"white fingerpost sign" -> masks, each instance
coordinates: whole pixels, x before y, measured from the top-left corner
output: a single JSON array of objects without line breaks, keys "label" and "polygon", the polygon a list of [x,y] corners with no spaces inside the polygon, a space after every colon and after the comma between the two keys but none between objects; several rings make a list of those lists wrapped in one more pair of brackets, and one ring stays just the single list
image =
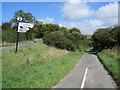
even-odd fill
[{"label": "white fingerpost sign", "polygon": [[34,25],[30,23],[27,23],[19,22],[18,28],[18,32],[23,32],[23,33],[30,29],[31,27],[32,29]]}]

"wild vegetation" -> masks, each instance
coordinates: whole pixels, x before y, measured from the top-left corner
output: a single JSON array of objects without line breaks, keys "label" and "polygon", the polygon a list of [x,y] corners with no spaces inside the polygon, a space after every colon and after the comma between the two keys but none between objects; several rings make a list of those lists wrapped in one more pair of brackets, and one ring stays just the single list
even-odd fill
[{"label": "wild vegetation", "polygon": [[44,43],[48,45],[58,47],[56,48],[66,49],[70,51],[81,50],[82,49],[82,45],[83,47],[86,43],[86,46],[90,46],[88,45],[88,41],[87,43],[86,40],[85,36],[82,35],[79,29],[75,28],[73,28],[69,30],[66,30],[66,32],[60,31],[52,32],[44,36],[43,39]]},{"label": "wild vegetation", "polygon": [[103,28],[97,30],[93,35],[92,37],[94,50],[100,50],[114,47],[115,46],[119,46],[120,44],[120,26],[117,26],[113,28],[105,28],[101,29]]},{"label": "wild vegetation", "polygon": [[38,44],[33,46],[22,48],[20,48],[18,53],[15,54],[13,49],[9,50],[3,50],[3,54],[2,59],[3,57],[2,68],[3,66],[2,73],[2,82],[3,88],[49,88],[53,86],[59,82],[76,64],[80,59],[84,53],[84,51],[78,52],[72,52],[65,50],[57,49],[53,47],[50,47],[44,44]]},{"label": "wild vegetation", "polygon": [[[33,41],[36,38],[43,38],[43,42],[48,45],[51,46],[53,46],[57,48],[64,49],[71,51],[82,50],[82,48],[87,47],[89,47],[90,43],[91,43],[89,39],[85,36],[81,34],[80,30],[77,28],[68,29],[64,27],[60,27],[59,25],[55,24],[42,24],[42,22],[35,20],[35,17],[30,13],[26,13],[22,10],[20,10],[16,12],[15,11],[14,18],[11,19],[10,22],[6,22],[2,24],[2,42],[3,46],[8,46],[10,42],[11,43],[15,43],[16,41],[17,25],[18,21],[17,23],[17,17],[20,16],[23,18],[22,22],[33,23],[34,23],[34,27],[26,32],[27,33],[20,33],[19,36],[19,42]],[[4,45],[7,43],[8,43],[8,45]]]},{"label": "wild vegetation", "polygon": [[34,27],[25,33],[20,33],[19,36],[19,42],[26,42],[31,41],[37,38],[43,38],[43,40],[44,44],[38,44],[33,46],[22,48],[20,48],[18,52],[15,55],[14,50],[15,49],[7,50],[3,50],[2,55],[2,61],[3,59],[2,66],[3,70],[2,71],[3,75],[2,78],[3,78],[2,82],[3,88],[49,88],[56,84],[59,81],[73,68],[80,59],[84,53],[84,49],[88,49],[91,42],[87,41],[90,40],[85,36],[81,34],[80,30],[76,28],[68,29],[64,27],[60,27],[59,25],[53,24],[44,24],[41,22],[36,20],[34,16],[30,13],[27,13],[22,10],[18,10],[20,11],[15,12],[14,18],[13,18],[8,22],[2,23],[2,43],[7,46],[9,43],[9,45],[13,45],[16,41],[17,26],[18,22],[17,21],[17,17],[20,16],[23,18],[22,22],[30,23],[34,23]]},{"label": "wild vegetation", "polygon": [[[6,42],[11,43],[15,43],[16,41],[17,26],[18,23],[17,18],[19,16],[21,16],[23,18],[22,22],[27,22],[31,23],[36,21],[34,17],[34,15],[33,17],[31,13],[26,13],[22,10],[20,10],[16,12],[15,11],[14,18],[11,19],[10,22],[6,22],[2,23],[2,27],[1,25],[2,31],[2,40],[3,44],[4,42],[8,43]],[[20,33],[19,36],[19,41],[33,40],[34,38],[33,34],[32,33],[30,29],[29,31],[28,31],[25,33]]]},{"label": "wild vegetation", "polygon": [[120,86],[120,71],[119,73],[120,65],[120,26],[115,26],[117,27],[109,28],[99,29],[94,33],[92,37],[93,41],[93,47],[95,51],[96,51],[99,58],[104,65],[105,67],[113,77],[113,78],[117,84],[119,88]]},{"label": "wild vegetation", "polygon": [[16,41],[17,26],[18,22],[17,21],[17,17],[20,16],[23,18],[22,22],[30,23],[34,23],[34,27],[25,33],[20,33],[19,36],[19,40],[21,43],[24,42],[32,41],[37,38],[43,38],[43,40],[44,44],[38,44],[34,46],[29,47],[21,48],[18,53],[14,54],[14,50],[3,50],[3,57],[2,55],[3,63],[3,88],[39,88],[37,87],[44,88],[48,88],[53,86],[70,71],[78,61],[83,54],[84,54],[83,49],[89,48],[89,47],[93,45],[93,48],[97,54],[99,58],[104,65],[105,67],[110,73],[112,75],[118,86],[120,86],[120,72],[117,70],[120,69],[120,26],[117,26],[109,28],[105,28],[97,29],[95,33],[92,36],[92,40],[90,35],[83,35],[78,28],[74,28],[68,29],[65,27],[60,27],[59,25],[55,24],[44,24],[41,22],[36,20],[34,16],[29,12],[27,13],[22,10],[20,10],[15,12],[14,16],[15,17],[10,20],[10,22],[4,22],[1,27],[2,29],[2,40],[3,46],[13,45]]}]

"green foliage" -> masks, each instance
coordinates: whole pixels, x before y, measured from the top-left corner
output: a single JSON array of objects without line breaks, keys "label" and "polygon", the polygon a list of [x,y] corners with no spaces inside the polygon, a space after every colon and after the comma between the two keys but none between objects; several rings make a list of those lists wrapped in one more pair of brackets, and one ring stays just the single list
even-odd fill
[{"label": "green foliage", "polygon": [[34,35],[35,38],[42,38],[43,36],[43,34],[41,30],[42,24],[38,23],[40,24],[35,24],[32,30],[31,31]]},{"label": "green foliage", "polygon": [[22,10],[19,10],[14,13],[14,18],[11,19],[10,22],[12,26],[12,30],[13,29],[17,31],[18,22],[17,18],[20,17],[22,17],[22,21],[20,22],[31,23],[36,23],[38,21],[34,19],[36,18],[29,12],[27,13]]},{"label": "green foliage", "polygon": [[[120,87],[120,76],[119,78],[120,75],[120,71],[119,73],[120,65],[119,67],[120,63],[120,60],[118,60],[111,56],[112,55],[113,55],[112,51],[110,50],[106,50],[108,51],[99,52],[98,55],[99,58],[104,65],[104,66],[109,72],[113,77],[113,78],[119,87]],[[119,51],[119,53],[120,53],[120,52]]]},{"label": "green foliage", "polygon": [[34,28],[32,30],[33,35],[34,33],[35,38],[43,38],[43,36],[46,36],[44,35],[51,33],[49,32],[59,31],[60,28],[59,25],[55,24],[47,24],[37,23],[39,24],[35,24]]},{"label": "green foliage", "polygon": [[14,13],[14,18],[12,18],[10,22],[15,25],[17,24],[17,17],[22,17],[22,22],[33,23],[35,21],[35,17],[29,12],[27,13],[22,10],[19,10]]},{"label": "green foliage", "polygon": [[58,48],[70,50],[70,51],[81,50],[83,42],[84,43],[88,44],[87,43],[85,39],[85,36],[81,34],[80,30],[77,28],[68,29],[65,27],[60,27],[59,25],[55,24],[42,24],[42,22],[35,20],[35,17],[30,13],[26,13],[22,10],[19,10],[15,12],[14,16],[15,17],[11,19],[10,23],[5,23],[2,25],[3,27],[6,31],[3,31],[3,42],[7,42],[12,43],[10,42],[14,43],[16,40],[17,23],[17,17],[21,16],[23,18],[22,22],[24,22],[33,23],[34,21],[34,27],[30,30],[29,30],[25,33],[20,33],[20,37],[19,39],[20,41],[29,40],[33,40],[35,38],[43,38],[45,44],[46,43],[48,45],[57,47]]},{"label": "green foliage", "polygon": [[94,33],[92,37],[94,50],[98,51],[102,51],[98,53],[98,56],[104,65],[105,67],[113,77],[119,87],[120,85],[120,76],[119,78],[120,74],[119,71],[118,71],[120,67],[119,64],[120,66],[120,48],[119,50],[120,46],[120,26],[115,26],[117,27],[109,28],[99,29]]},{"label": "green foliage", "polygon": [[107,48],[111,48],[115,46],[116,45],[120,45],[120,28],[118,25],[117,27],[111,28],[98,29],[93,35],[92,37],[93,41],[93,46],[95,50],[99,50]]},{"label": "green foliage", "polygon": [[43,39],[44,43],[48,45],[58,47],[56,48],[66,49],[71,51],[75,51],[76,50],[76,46],[74,45],[72,41],[67,38],[66,37],[62,32],[58,31],[54,32],[53,32],[44,36]]},{"label": "green foliage", "polygon": [[[22,22],[26,22],[31,23],[35,22],[35,24],[41,23],[37,21],[36,21],[34,16],[32,16],[32,14],[28,12],[29,13],[25,13],[23,10],[19,10],[15,12],[14,17],[15,18],[12,18],[10,22],[2,23],[2,41],[6,43],[15,43],[16,41],[16,35],[18,26],[17,25],[17,17],[21,16],[23,18]],[[25,33],[19,33],[19,41],[33,40],[35,38],[35,34],[33,33],[33,29],[29,30]]]},{"label": "green foliage", "polygon": [[120,60],[120,47],[116,47],[118,46],[114,47],[111,49],[106,49],[101,52],[104,52],[106,54],[108,54],[106,55],[117,60]]},{"label": "green foliage", "polygon": [[60,27],[60,31],[66,34],[67,33],[70,31],[65,27]]},{"label": "green foliage", "polygon": [[[3,42],[8,43],[15,43],[16,41],[17,36],[15,35],[17,35],[17,31],[16,31],[12,29],[8,29],[10,30],[6,30],[4,31],[3,29],[2,34],[2,42],[5,43]],[[31,31],[27,31],[26,33],[19,33],[19,42],[28,40],[32,40],[30,41],[34,40],[34,34],[31,33]]]},{"label": "green foliage", "polygon": [[69,29],[70,33],[78,32],[80,35],[81,33],[79,29],[74,27],[75,28]]},{"label": "green foliage", "polygon": [[2,30],[7,30],[11,29],[11,23],[7,22],[3,23],[2,24],[2,28],[1,26]]},{"label": "green foliage", "polygon": [[42,31],[43,36],[50,33],[50,32],[59,31],[59,25],[55,24],[43,24],[41,28],[41,33]]},{"label": "green foliage", "polygon": [[85,36],[81,34],[80,30],[76,28],[73,28],[69,30],[69,33],[67,33],[64,35],[74,43],[78,50],[80,50],[84,47],[89,47],[89,43],[87,42],[89,42],[87,38],[85,38]]},{"label": "green foliage", "polygon": [[120,26],[116,26],[118,27],[114,27],[113,30],[112,35],[115,41],[116,45],[120,45]]},{"label": "green foliage", "polygon": [[83,45],[87,46],[88,45],[87,40],[86,38],[85,40],[85,36],[81,34],[80,30],[76,28],[73,28],[69,30],[68,29],[64,27],[60,27],[59,30],[60,31],[53,31],[51,34],[50,32],[43,37],[43,39],[44,43],[48,45],[58,47],[56,48],[66,49],[70,51],[81,50]]},{"label": "green foliage", "polygon": [[[5,88],[50,88],[54,85],[58,83],[66,74],[72,70],[72,69],[80,59],[84,53],[83,51],[81,52],[70,52],[66,54],[62,54],[65,52],[61,52],[61,56],[60,57],[52,58],[44,58],[43,56],[49,53],[50,47],[45,45],[46,44],[38,44],[33,46],[22,48],[20,48],[18,53],[15,54],[13,49],[11,50],[3,50],[3,54],[2,59],[3,59],[2,66],[2,87]],[[50,54],[55,52],[57,51],[53,49]],[[56,49],[59,51],[59,55],[61,50]]]},{"label": "green foliage", "polygon": [[[3,29],[2,34],[2,42],[15,43],[16,41],[17,35],[16,37],[17,32],[15,30],[9,29],[10,30],[6,30],[4,31]],[[25,41],[26,39],[26,35],[23,33],[19,33],[19,41]]]}]

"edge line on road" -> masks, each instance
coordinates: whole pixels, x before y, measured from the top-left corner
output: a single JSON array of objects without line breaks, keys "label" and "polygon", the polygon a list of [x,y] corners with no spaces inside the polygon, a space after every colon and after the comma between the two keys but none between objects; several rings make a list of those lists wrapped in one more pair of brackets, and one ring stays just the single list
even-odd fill
[{"label": "edge line on road", "polygon": [[83,79],[81,86],[81,89],[85,88],[84,87],[87,74],[88,68],[86,68],[85,73]]},{"label": "edge line on road", "polygon": [[82,58],[83,58],[85,54],[80,58],[80,60],[78,62],[68,74],[55,85],[51,88],[56,88],[60,82],[61,82],[68,77],[69,74],[77,67],[78,67],[79,63],[80,63]]}]

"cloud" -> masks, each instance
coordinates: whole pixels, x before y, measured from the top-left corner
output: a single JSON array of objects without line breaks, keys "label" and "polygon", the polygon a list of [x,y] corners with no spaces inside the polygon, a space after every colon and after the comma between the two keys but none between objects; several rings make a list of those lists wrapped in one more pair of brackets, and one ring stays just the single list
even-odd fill
[{"label": "cloud", "polygon": [[76,0],[72,1],[74,0],[69,0],[69,2],[65,3],[61,10],[63,14],[62,16],[66,19],[72,20],[77,19],[78,19],[90,16],[93,14],[93,10],[91,10],[89,6],[88,6],[86,2],[80,2],[80,0]]},{"label": "cloud", "polygon": [[118,25],[118,3],[114,2],[116,3],[110,3],[107,5],[100,8],[99,9],[96,13],[96,18],[101,19],[103,19],[105,21],[106,25],[110,26],[113,25]]},{"label": "cloud", "polygon": [[[65,6],[61,9],[63,9],[63,16],[68,19],[76,19],[83,18],[88,16],[92,16],[94,17],[93,19],[89,19],[78,22],[63,22],[59,25],[62,26],[64,26],[68,28],[71,28],[76,27],[80,29],[83,35],[84,34],[93,34],[96,30],[96,29],[100,28],[104,28],[113,26],[118,25],[118,3],[114,2],[115,3],[110,3],[106,5],[101,7],[96,11],[91,10],[88,5],[84,2],[85,3],[80,3],[79,0],[78,0],[75,2],[72,1],[74,0],[70,0],[70,2],[63,5]],[[94,11],[94,15],[92,14]]]},{"label": "cloud", "polygon": [[103,27],[104,23],[102,20],[97,20],[93,19],[95,20],[92,19],[90,20],[86,20],[82,22],[64,22],[58,25],[63,26],[69,28],[69,29],[74,27],[79,28],[83,35],[84,34],[93,34],[94,32],[95,30],[96,32],[96,29],[101,27],[102,29],[104,26]]},{"label": "cloud", "polygon": [[39,19],[39,21],[43,22],[43,24],[49,23],[53,23],[54,25],[55,21],[53,18],[47,17],[44,19]]},{"label": "cloud", "polygon": [[82,22],[81,21],[80,28],[82,33],[85,34],[92,34],[97,30],[95,29],[102,28],[104,27],[104,22],[102,20],[92,19],[90,20],[86,20]]},{"label": "cloud", "polygon": [[[65,6],[63,8],[62,6],[63,17],[70,20],[78,19],[90,16],[92,16],[95,18],[89,19],[90,18],[77,22],[73,21],[75,22],[66,21],[60,22],[60,24],[58,25],[63,26],[68,28],[72,28],[75,27],[80,29],[83,35],[84,34],[93,34],[96,30],[96,29],[100,28],[104,28],[113,26],[118,24],[118,3],[110,3],[106,5],[101,7],[96,11],[91,10],[89,6],[85,3],[87,2],[79,2],[79,0],[76,0],[75,2],[72,0],[71,0],[63,5]],[[48,17],[44,19],[39,19],[44,23],[55,23],[55,20],[52,18]]]}]

